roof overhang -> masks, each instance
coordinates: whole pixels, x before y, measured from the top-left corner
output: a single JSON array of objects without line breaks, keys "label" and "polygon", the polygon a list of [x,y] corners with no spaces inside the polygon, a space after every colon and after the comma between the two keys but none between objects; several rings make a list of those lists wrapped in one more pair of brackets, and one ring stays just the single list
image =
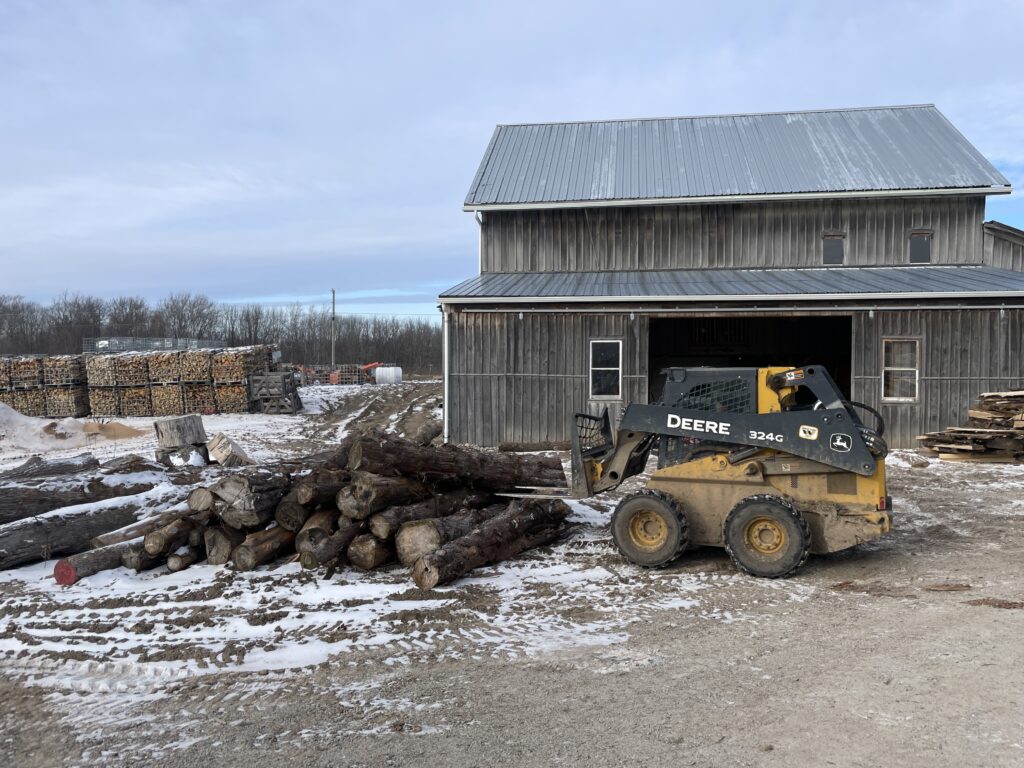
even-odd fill
[{"label": "roof overhang", "polygon": [[883,198],[988,195],[1012,194],[1012,185],[954,188],[881,190],[724,195],[694,197],[591,200],[486,204],[463,204],[463,210],[469,212],[618,207],[707,204],[712,203],[735,203],[870,198]]}]

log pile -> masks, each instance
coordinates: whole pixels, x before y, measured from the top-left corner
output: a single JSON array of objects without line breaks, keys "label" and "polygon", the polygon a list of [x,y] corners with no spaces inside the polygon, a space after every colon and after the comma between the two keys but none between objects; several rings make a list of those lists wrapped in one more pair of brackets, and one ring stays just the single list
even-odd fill
[{"label": "log pile", "polygon": [[145,417],[153,415],[153,409],[150,389],[148,385],[140,386],[127,386],[118,388],[118,415],[128,417]]},{"label": "log pile", "polygon": [[182,385],[177,384],[152,385],[151,391],[152,415],[156,417],[173,416],[185,413],[182,389]]},{"label": "log pile", "polygon": [[88,383],[90,388],[101,387],[112,387],[116,385],[114,355],[91,355],[86,360],[86,374]]},{"label": "log pile", "polygon": [[86,374],[84,358],[80,355],[62,355],[43,358],[43,378],[46,386],[60,387],[75,385],[83,385],[86,381]]},{"label": "log pile", "polygon": [[90,407],[88,390],[85,386],[50,386],[45,389],[45,413],[46,417],[60,418],[71,417],[75,418],[87,415]]},{"label": "log pile", "polygon": [[181,381],[186,382],[211,382],[211,364],[212,352],[208,350],[190,350],[182,353],[180,362],[181,370]]},{"label": "log pile", "polygon": [[244,383],[251,374],[269,371],[272,365],[272,351],[265,345],[235,348],[219,351],[214,354],[212,360],[212,379],[217,384]]},{"label": "log pile", "polygon": [[148,355],[145,353],[127,352],[112,356],[115,384],[119,386],[129,386],[134,387],[147,386],[149,382]]},{"label": "log pile", "polygon": [[184,408],[184,413],[212,414],[216,412],[216,406],[213,387],[210,383],[187,383],[182,385],[182,392]]},{"label": "log pile", "polygon": [[965,461],[1006,463],[1024,460],[1024,391],[982,393],[973,407],[968,410],[968,419],[966,425],[928,433],[917,437],[922,449],[942,459]]},{"label": "log pile", "polygon": [[8,357],[0,357],[0,392],[8,390],[11,385],[11,359]]},{"label": "log pile", "polygon": [[15,389],[22,388],[40,388],[44,383],[43,358],[34,356],[14,357],[10,362],[10,386]]},{"label": "log pile", "polygon": [[[124,505],[105,504],[74,521],[68,534],[61,537],[53,526],[60,518],[34,517],[0,526],[0,568],[54,554],[66,555],[55,567],[54,576],[61,584],[71,584],[85,576],[120,566],[140,571],[165,565],[172,572],[204,562],[246,571],[284,557],[295,557],[305,568],[327,568],[329,573],[346,564],[367,572],[400,561],[420,588],[429,589],[454,581],[474,568],[514,557],[527,549],[549,543],[564,533],[568,508],[561,500],[503,500],[493,493],[513,490],[526,478],[532,486],[565,485],[558,457],[491,453],[452,447],[442,449],[418,446],[400,437],[380,432],[344,441],[335,451],[294,463],[227,470],[212,483],[181,490],[185,498],[139,521],[129,494]],[[8,547],[16,556],[4,561],[4,531],[17,523],[27,529],[46,519],[27,547]],[[11,482],[0,475],[0,493]],[[138,493],[137,487],[124,487],[124,494]]]},{"label": "log pile", "polygon": [[165,384],[175,384],[181,381],[182,375],[182,359],[183,353],[178,351],[150,353],[148,362],[149,374],[149,383],[154,385]]},{"label": "log pile", "polygon": [[214,384],[214,401],[217,412],[222,413],[250,413],[250,404],[248,394],[248,389],[245,383],[238,384]]},{"label": "log pile", "polygon": [[118,405],[117,389],[113,387],[96,387],[90,386],[88,390],[89,403],[91,414],[95,416],[119,416]]},{"label": "log pile", "polygon": [[33,389],[17,389],[13,390],[12,407],[23,415],[40,417],[46,415],[46,391],[42,388],[35,388]]}]

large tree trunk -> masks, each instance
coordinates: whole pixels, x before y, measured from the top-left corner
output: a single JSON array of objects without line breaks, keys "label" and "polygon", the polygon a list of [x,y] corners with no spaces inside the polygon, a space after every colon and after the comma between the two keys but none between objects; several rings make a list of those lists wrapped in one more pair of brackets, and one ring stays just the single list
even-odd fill
[{"label": "large tree trunk", "polygon": [[94,548],[102,547],[117,543],[128,541],[142,537],[179,519],[194,514],[192,509],[177,506],[117,530],[94,537],[90,542],[90,546]]},{"label": "large tree trunk", "polygon": [[422,446],[385,432],[359,438],[353,445],[349,453],[349,469],[385,475],[397,475],[418,478],[424,482],[466,484],[476,488],[495,490],[510,490],[522,486],[554,487],[567,485],[560,459],[556,456],[524,455],[486,452],[449,445],[436,447]]},{"label": "large tree trunk", "polygon": [[466,489],[459,489],[448,493],[442,494],[415,504],[392,507],[370,517],[368,523],[370,531],[379,538],[384,539],[392,538],[404,523],[450,515],[462,509],[475,509],[485,506],[494,498],[489,492]]},{"label": "large tree trunk", "polygon": [[294,487],[279,501],[274,514],[274,518],[278,524],[285,529],[294,532],[300,530],[312,512],[297,501]]},{"label": "large tree trunk", "polygon": [[242,544],[238,546],[232,554],[232,559],[236,567],[242,571],[253,570],[259,565],[270,561],[291,550],[296,535],[278,526],[270,529],[249,534]]},{"label": "large tree trunk", "polygon": [[140,508],[138,500],[125,499],[123,504],[97,507],[91,505],[57,510],[41,515],[13,522],[0,526],[0,571],[30,562],[48,559],[55,555],[73,554],[89,549],[89,543],[92,538],[135,522]]},{"label": "large tree trunk", "polygon": [[230,561],[232,553],[245,539],[245,534],[241,531],[225,526],[208,527],[204,533],[204,544],[207,555],[207,561],[212,565],[224,565]]},{"label": "large tree trunk", "polygon": [[153,557],[165,555],[182,545],[187,544],[189,536],[196,526],[195,522],[186,516],[175,520],[164,526],[145,535],[144,540],[144,548],[147,554]]},{"label": "large tree trunk", "polygon": [[193,546],[183,546],[167,557],[167,566],[169,571],[176,572],[183,570],[192,564],[202,560],[204,554],[201,548]]},{"label": "large tree trunk", "polygon": [[54,570],[54,577],[57,583],[63,585],[71,585],[82,579],[101,571],[121,567],[123,554],[139,543],[137,541],[119,543],[79,553],[57,561]]},{"label": "large tree trunk", "polygon": [[379,539],[371,534],[364,534],[357,537],[352,541],[347,550],[347,557],[351,564],[365,571],[372,570],[393,560],[395,555],[393,543]]},{"label": "large tree trunk", "polygon": [[350,482],[351,476],[347,470],[341,469],[323,468],[314,471],[308,476],[301,479],[294,485],[295,499],[300,505],[307,507],[314,507],[321,504],[329,504],[333,502],[338,492]]},{"label": "large tree trunk", "polygon": [[129,546],[122,552],[121,559],[121,565],[126,568],[138,572],[155,568],[163,563],[164,559],[160,557],[152,557],[146,553],[142,541],[128,542]]},{"label": "large tree trunk", "polygon": [[395,547],[400,562],[410,567],[424,555],[439,549],[450,541],[466,535],[483,522],[507,511],[507,504],[498,504],[475,510],[465,510],[446,517],[413,521],[403,525],[395,538]]},{"label": "large tree trunk", "polygon": [[154,420],[154,426],[159,448],[168,449],[197,445],[207,443],[207,438],[201,416],[193,414],[183,416],[166,418]]},{"label": "large tree trunk", "polygon": [[423,484],[415,480],[399,477],[386,477],[365,473],[353,473],[351,484],[343,488],[336,497],[336,505],[343,515],[352,519],[362,520],[375,513],[396,505],[404,505],[428,498],[431,494],[430,490]]},{"label": "large tree trunk", "polygon": [[559,500],[512,502],[506,512],[483,523],[471,533],[447,543],[444,547],[421,558],[414,565],[412,574],[415,582],[420,589],[431,589],[438,585],[450,583],[477,567],[510,558],[528,549],[554,540],[561,534],[563,522],[569,511],[568,505]]},{"label": "large tree trunk", "polygon": [[361,534],[365,526],[361,521],[356,521],[343,517],[338,520],[338,530],[332,534],[328,534],[322,529],[312,529],[307,531],[303,543],[303,550],[300,554],[300,561],[304,567],[312,568],[332,562],[342,558],[352,541]]},{"label": "large tree trunk", "polygon": [[121,485],[106,483],[102,477],[94,477],[76,487],[68,487],[66,483],[56,484],[43,483],[32,486],[15,485],[0,487],[0,525],[32,517],[65,507],[75,506],[112,498],[136,495],[155,487],[150,483],[137,483]]},{"label": "large tree trunk", "polygon": [[265,525],[273,519],[277,505],[288,490],[289,480],[285,473],[267,470],[252,471],[225,476],[209,488],[213,494],[223,505],[215,504],[216,513],[226,525],[238,529],[256,528]]},{"label": "large tree trunk", "polygon": [[297,535],[295,544],[296,552],[300,554],[310,548],[309,541],[311,537],[325,538],[331,535],[336,529],[339,513],[333,509],[325,509],[313,513],[307,520]]},{"label": "large tree trunk", "polygon": [[9,470],[0,473],[0,482],[30,480],[78,474],[99,467],[99,462],[91,453],[84,453],[65,459],[45,460],[37,456],[32,457],[22,464]]}]

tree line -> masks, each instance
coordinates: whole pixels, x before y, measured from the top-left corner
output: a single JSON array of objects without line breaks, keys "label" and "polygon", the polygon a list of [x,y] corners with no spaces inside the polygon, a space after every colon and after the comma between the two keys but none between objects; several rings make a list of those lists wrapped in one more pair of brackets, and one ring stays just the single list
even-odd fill
[{"label": "tree line", "polygon": [[[0,355],[35,354],[69,354],[82,352],[82,339],[108,337],[163,337],[220,340],[229,346],[268,343],[279,344],[283,361],[308,365],[329,364],[331,357],[331,310],[319,307],[294,305],[285,307],[256,304],[220,304],[200,294],[175,293],[154,304],[140,297],[121,297],[109,300],[66,292],[46,305],[17,296],[0,294]],[[442,355],[441,326],[427,318],[339,315],[336,322],[336,363],[394,362],[410,373],[440,373]]]}]

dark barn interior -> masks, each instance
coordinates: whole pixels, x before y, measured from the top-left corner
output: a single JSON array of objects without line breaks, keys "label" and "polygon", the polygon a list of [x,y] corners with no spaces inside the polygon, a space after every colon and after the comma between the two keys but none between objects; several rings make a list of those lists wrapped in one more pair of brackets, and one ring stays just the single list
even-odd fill
[{"label": "dark barn interior", "polygon": [[758,317],[706,317],[654,318],[650,320],[649,396],[652,403],[660,400],[665,380],[664,369],[675,366],[753,367],[781,365],[801,366],[808,364],[823,364],[845,396],[850,398],[851,380],[852,320],[849,316],[815,316],[781,317],[762,316]]}]

